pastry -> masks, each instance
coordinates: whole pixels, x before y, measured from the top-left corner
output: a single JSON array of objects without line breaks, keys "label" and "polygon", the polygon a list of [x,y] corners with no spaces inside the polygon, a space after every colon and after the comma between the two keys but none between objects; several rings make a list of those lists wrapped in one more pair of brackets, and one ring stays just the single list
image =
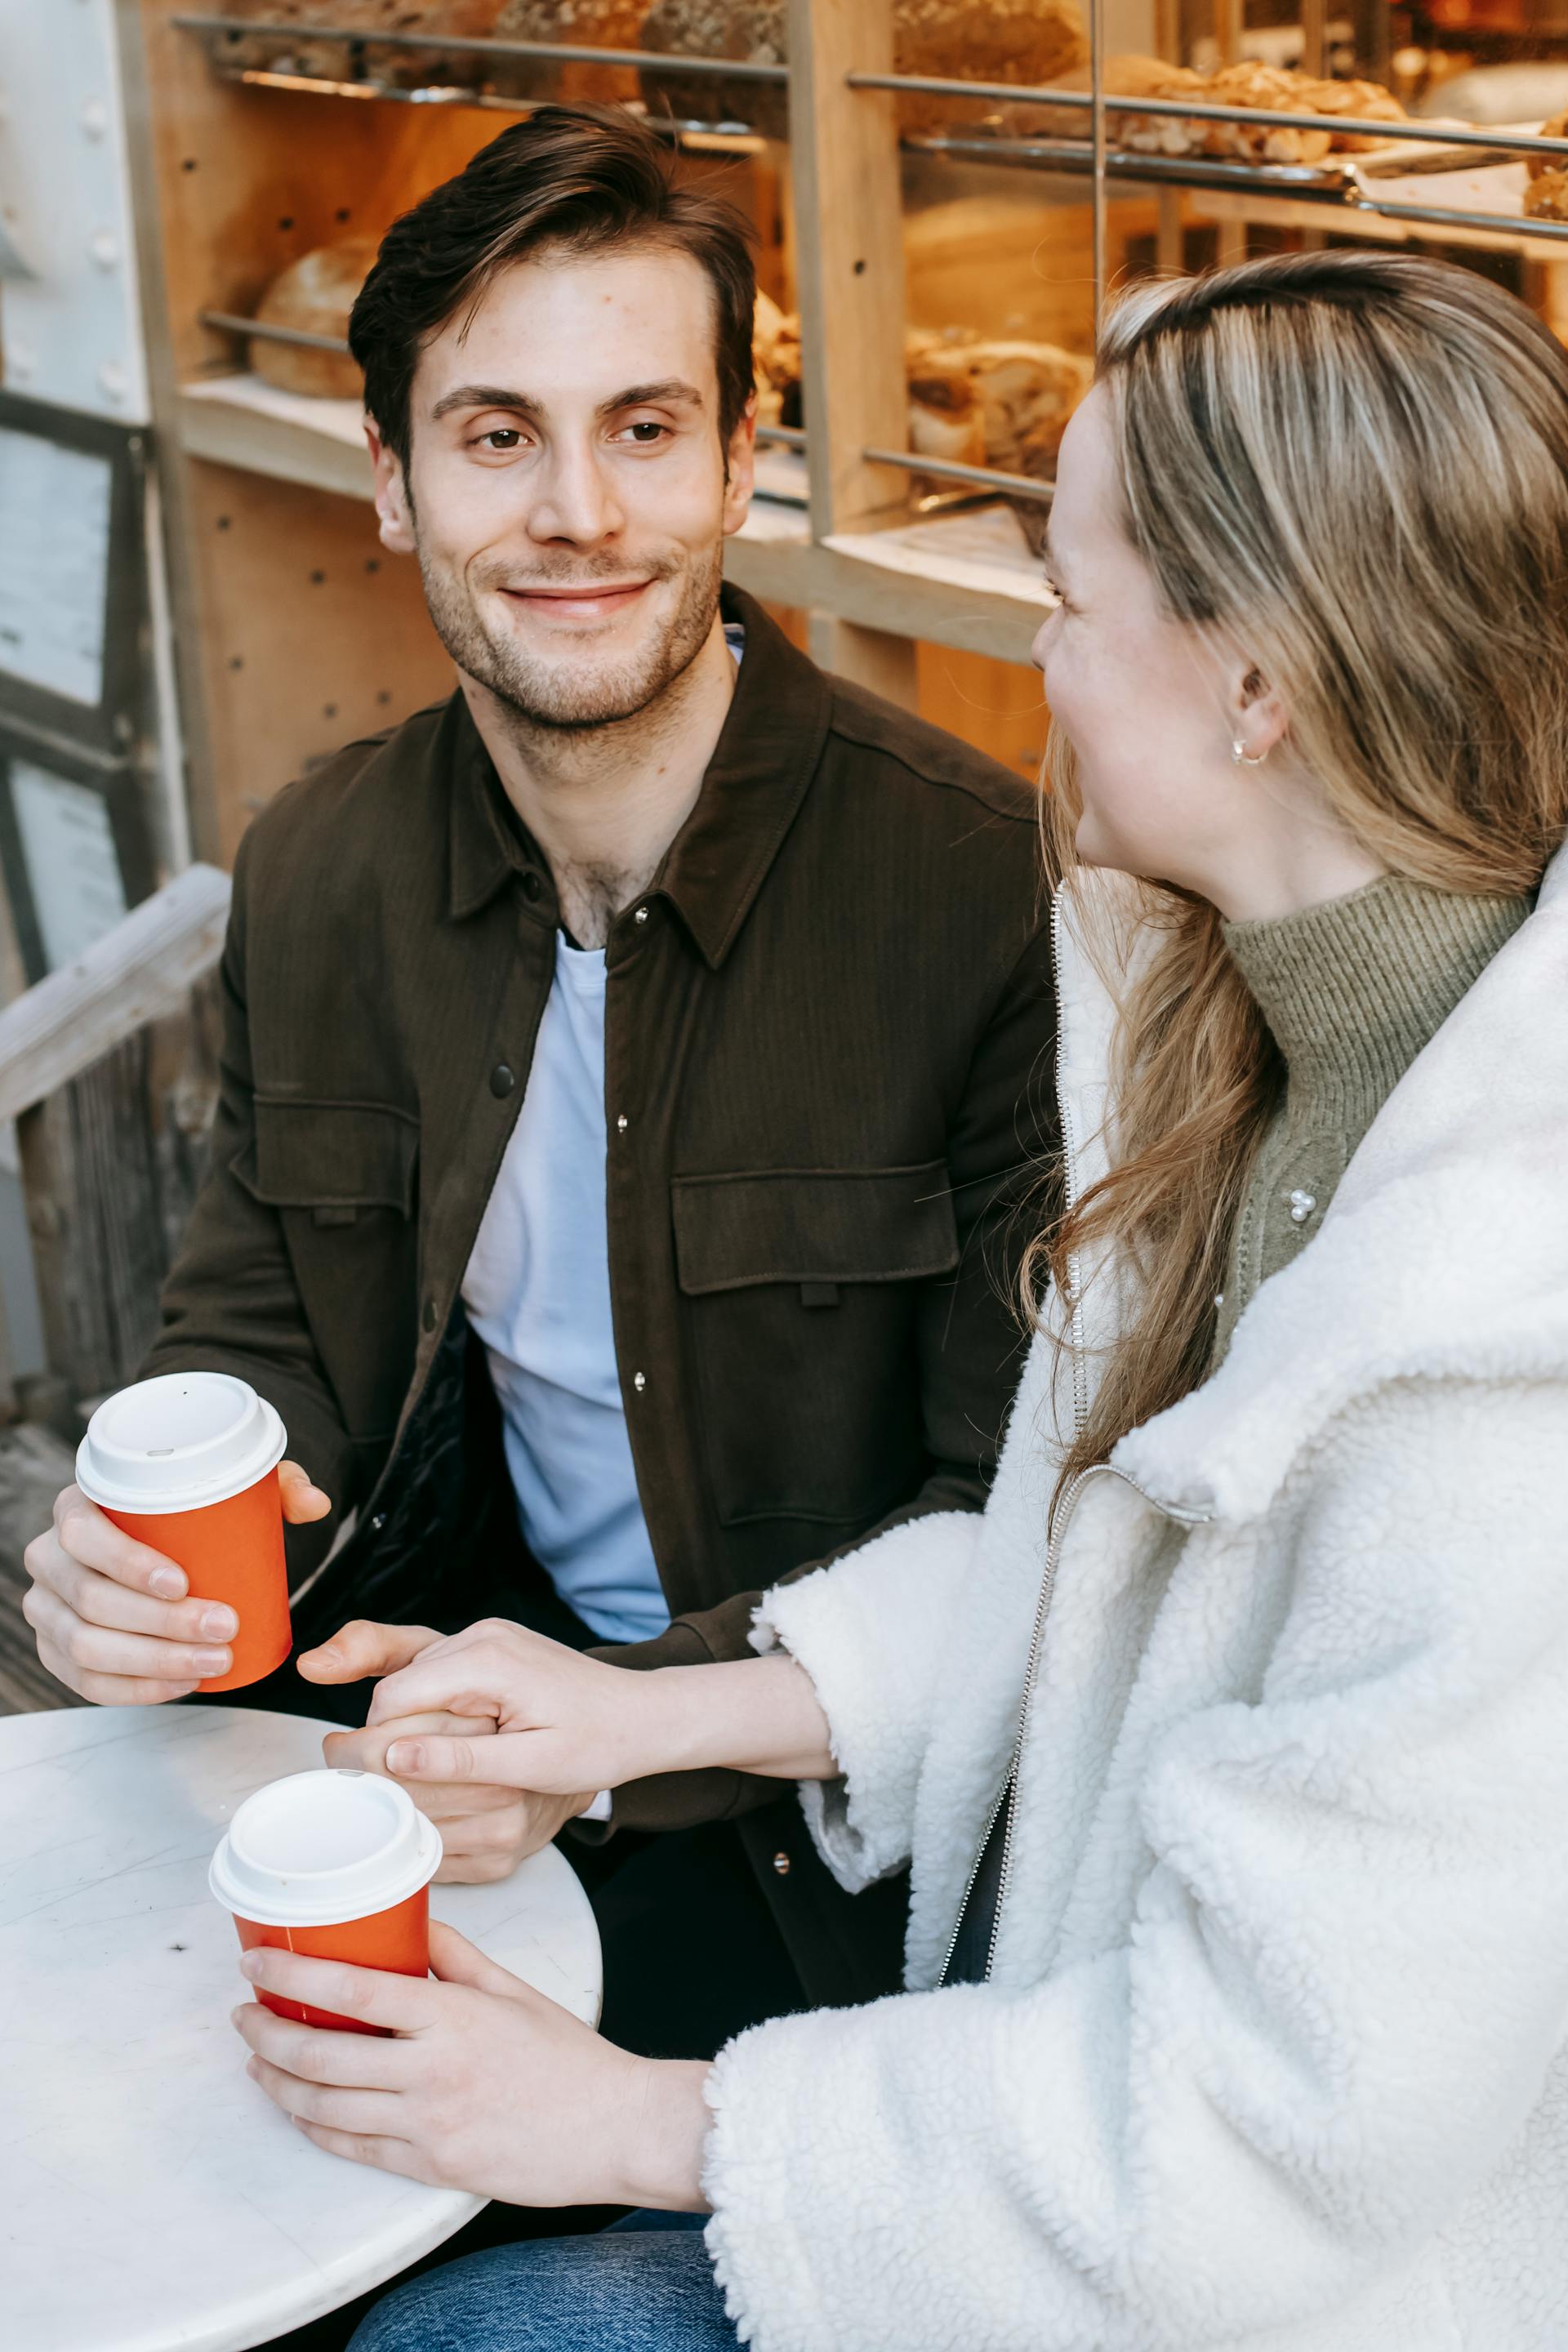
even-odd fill
[{"label": "pastry", "polygon": [[[1527,157],[1526,168],[1530,180],[1534,183],[1544,177],[1560,177],[1568,172],[1568,155],[1533,154]],[[1568,110],[1554,115],[1542,122],[1537,135],[1548,138],[1568,138]],[[1526,211],[1533,210],[1527,195]]]},{"label": "pastry", "polygon": [[[626,49],[639,47],[650,0],[502,0],[493,30],[497,37]],[[499,93],[566,101],[628,101],[639,95],[637,68],[578,61],[511,59],[496,61],[489,79]]]},{"label": "pastry", "polygon": [[[1079,0],[894,0],[895,70],[906,73],[1042,85],[1082,63],[1088,50]],[[776,64],[788,62],[786,0],[655,0],[644,26],[644,47],[667,54],[689,53]],[[643,91],[649,107],[680,120],[736,121],[774,138],[787,136],[787,94],[781,85],[659,72],[644,75]],[[898,121],[905,134],[937,130],[967,107],[991,103],[910,92],[898,97]]]},{"label": "pastry", "polygon": [[[376,240],[354,237],[315,249],[290,265],[269,285],[255,314],[259,321],[344,339],[353,304],[377,256]],[[363,391],[360,370],[351,356],[257,338],[251,343],[252,366],[265,381],[281,390],[312,396],[358,399]]]},{"label": "pastry", "polygon": [[[1384,88],[1373,82],[1327,80],[1245,59],[1206,77],[1172,67],[1145,76],[1146,85],[1126,94],[1173,99],[1184,97],[1257,110],[1261,119],[1272,112],[1321,113],[1341,118],[1346,128],[1300,128],[1213,121],[1173,116],[1122,116],[1118,142],[1137,152],[1177,155],[1199,153],[1244,162],[1301,165],[1320,163],[1331,152],[1363,152],[1381,144],[1376,136],[1348,128],[1351,122],[1405,120],[1403,107]],[[1111,60],[1139,68],[1158,67],[1158,60]]]},{"label": "pastry", "polygon": [[[1523,210],[1528,216],[1568,223],[1568,170],[1532,170],[1524,193]],[[1542,135],[1567,135],[1546,130]]]},{"label": "pastry", "polygon": [[756,380],[759,423],[799,427],[800,419],[801,345],[798,316],[784,313],[765,292],[759,290],[756,299],[753,329],[753,359]]},{"label": "pastry", "polygon": [[493,34],[503,0],[232,0],[226,13],[282,26],[319,25],[324,21],[357,37],[354,41],[285,37],[279,34],[229,36],[220,56],[247,69],[295,74],[312,79],[343,80],[363,74],[398,88],[431,85],[478,87],[487,77],[488,60],[471,53],[361,47],[361,41],[378,31],[443,34],[484,38]]}]

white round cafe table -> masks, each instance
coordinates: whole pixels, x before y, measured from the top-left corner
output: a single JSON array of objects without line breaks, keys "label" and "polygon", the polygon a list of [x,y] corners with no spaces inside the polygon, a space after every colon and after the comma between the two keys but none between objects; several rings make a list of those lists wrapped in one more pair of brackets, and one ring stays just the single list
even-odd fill
[{"label": "white round cafe table", "polygon": [[[238,2352],[335,2309],[443,2242],[484,2205],[483,2198],[423,2186],[323,2154],[291,2126],[243,2073],[246,2052],[228,2019],[247,1992],[232,1924],[205,1884],[210,1854],[238,1802],[269,1779],[321,1766],[323,1723],[242,1708],[182,1706],[152,1709],[76,1708],[0,1719],[0,2342],[23,2352]],[[566,1860],[547,1848],[499,1885],[437,1887],[433,1909],[491,1956],[590,2022],[597,2021],[601,1979],[598,1937],[588,1902]]]}]

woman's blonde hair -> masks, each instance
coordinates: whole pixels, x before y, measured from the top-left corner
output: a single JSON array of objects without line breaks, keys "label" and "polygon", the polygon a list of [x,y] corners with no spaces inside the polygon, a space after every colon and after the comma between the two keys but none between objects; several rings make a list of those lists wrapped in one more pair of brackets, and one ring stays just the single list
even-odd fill
[{"label": "woman's blonde hair", "polygon": [[[1313,781],[1335,817],[1391,871],[1446,890],[1511,895],[1533,890],[1568,824],[1568,354],[1522,303],[1475,274],[1436,260],[1351,250],[1268,257],[1204,278],[1137,288],[1110,312],[1098,363],[1123,483],[1124,527],[1173,616],[1252,662],[1289,711],[1288,761]],[[1062,1468],[1064,1481],[1205,1378],[1233,1228],[1283,1072],[1208,902],[1152,884],[1146,892],[1159,945],[1121,1008],[1110,1171],[1034,1244],[1023,1276],[1033,1313],[1047,1270],[1066,1294],[1072,1266],[1112,1245],[1130,1254],[1143,1284],[1133,1322],[1107,1356],[1094,1402]],[[1053,732],[1045,831],[1052,884],[1070,868],[1079,807],[1070,754]]]}]

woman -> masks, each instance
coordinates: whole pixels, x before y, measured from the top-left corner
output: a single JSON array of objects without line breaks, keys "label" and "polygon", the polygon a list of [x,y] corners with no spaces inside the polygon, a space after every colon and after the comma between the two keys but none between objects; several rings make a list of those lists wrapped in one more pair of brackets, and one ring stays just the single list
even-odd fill
[{"label": "woman", "polygon": [[[484,2254],[405,2286],[364,2324],[354,2352],[752,2344],[764,2352],[1245,2347],[1245,2352],[1539,2352],[1568,2336],[1568,890],[1555,855],[1568,824],[1568,356],[1510,296],[1440,263],[1349,252],[1283,257],[1132,296],[1111,317],[1096,387],[1064,443],[1050,545],[1060,600],[1037,645],[1061,752],[1053,800],[1067,1204],[1036,1253],[1041,1320],[985,1518],[926,1517],[763,1601],[753,1663],[628,1676],[501,1625],[430,1643],[377,1690],[373,1722],[444,1706],[482,1723],[485,1779],[563,1792],[719,1761],[796,1780],[821,1849],[851,1887],[913,1862],[907,1994],[862,2010],[783,2018],[741,2037],[709,2068],[630,2061],[446,1937],[435,1985],[394,1988],[280,1955],[250,1957],[273,1990],[378,2017],[407,2038],[349,2045],[244,2011],[267,2088],[326,2147],[530,2202],[612,2200],[712,2216],[706,2231],[633,2230]],[[389,1769],[429,1779],[473,1769],[467,1740],[410,1736],[388,1748]]]}]

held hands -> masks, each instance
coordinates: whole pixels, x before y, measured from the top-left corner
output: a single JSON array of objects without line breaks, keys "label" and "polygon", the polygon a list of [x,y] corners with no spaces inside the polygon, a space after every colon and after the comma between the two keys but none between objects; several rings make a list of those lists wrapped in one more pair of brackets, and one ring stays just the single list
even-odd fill
[{"label": "held hands", "polygon": [[[571,1801],[579,1811],[598,1788],[616,1786],[650,1768],[644,1722],[660,1674],[628,1674],[504,1620],[490,1618],[445,1638],[426,1630],[355,1625],[337,1635],[329,1649],[352,1646],[359,1657],[368,1654],[379,1636],[386,1664],[354,1670],[384,1674],[372,1700],[365,1736],[380,1734],[384,1741],[384,1769],[401,1780],[457,1785],[494,1784]],[[319,1651],[300,1661],[301,1671],[321,1680]],[[438,1731],[420,1727],[432,1714],[453,1718]]]},{"label": "held hands", "polygon": [[422,2181],[528,2206],[608,2202],[703,2210],[700,2172],[708,2117],[702,2087],[706,2064],[641,2060],[623,2052],[437,1922],[430,1927],[434,1982],[263,1948],[247,1953],[241,1967],[252,1982],[279,1996],[389,2029],[391,2039],[333,2032],[292,2022],[253,2002],[234,2011],[234,2023],[253,2053],[247,2071],[305,2135],[326,2151]]},{"label": "held hands", "polygon": [[[421,1706],[416,1697],[384,1698],[405,1684],[404,1671],[454,1646],[428,1628],[388,1626],[354,1620],[321,1647],[300,1655],[299,1669],[308,1681],[336,1683],[383,1675],[365,1730],[328,1734],[322,1748],[328,1766],[374,1771],[398,1780],[422,1811],[440,1826],[445,1852],[437,1883],[486,1883],[506,1877],[523,1859],[551,1842],[568,1820],[582,1812],[601,1782],[543,1792],[502,1767],[499,1714],[476,1712],[459,1700]],[[526,1643],[541,1640],[513,1626],[505,1629]],[[486,1629],[475,1626],[456,1640],[464,1643]]]},{"label": "held hands", "polygon": [[[229,1670],[237,1620],[231,1607],[188,1598],[189,1580],[180,1567],[120,1529],[72,1484],[56,1498],[52,1529],[33,1538],[23,1555],[32,1583],[21,1606],[34,1631],[40,1662],[60,1682],[88,1702],[107,1706],[152,1705],[181,1696]],[[279,1470],[284,1519],[294,1525],[317,1521],[331,1512],[331,1503],[296,1463],[285,1461]]]}]

